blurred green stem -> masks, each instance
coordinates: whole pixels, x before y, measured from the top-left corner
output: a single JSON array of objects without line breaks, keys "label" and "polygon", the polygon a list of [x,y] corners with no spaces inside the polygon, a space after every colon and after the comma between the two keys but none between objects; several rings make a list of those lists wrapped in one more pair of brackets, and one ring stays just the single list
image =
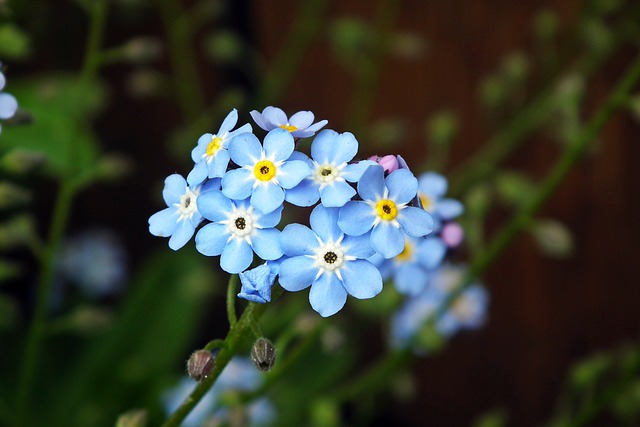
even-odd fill
[{"label": "blurred green stem", "polygon": [[94,78],[101,62],[100,53],[106,23],[108,2],[104,0],[96,0],[88,3],[88,10],[90,22],[89,32],[85,51],[84,60],[80,76],[81,82],[86,82]]},{"label": "blurred green stem", "polygon": [[235,303],[237,285],[240,277],[236,274],[232,274],[229,279],[227,290],[226,302],[227,306],[227,314],[230,327],[234,327],[237,322],[237,319]]}]

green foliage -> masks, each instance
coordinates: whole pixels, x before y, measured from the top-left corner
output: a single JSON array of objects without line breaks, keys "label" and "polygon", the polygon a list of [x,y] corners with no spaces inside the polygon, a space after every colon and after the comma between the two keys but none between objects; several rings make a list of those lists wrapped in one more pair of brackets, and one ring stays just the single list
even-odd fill
[{"label": "green foliage", "polygon": [[2,24],[0,27],[0,57],[4,60],[14,60],[26,58],[30,53],[29,39],[26,33],[16,26],[12,24]]}]

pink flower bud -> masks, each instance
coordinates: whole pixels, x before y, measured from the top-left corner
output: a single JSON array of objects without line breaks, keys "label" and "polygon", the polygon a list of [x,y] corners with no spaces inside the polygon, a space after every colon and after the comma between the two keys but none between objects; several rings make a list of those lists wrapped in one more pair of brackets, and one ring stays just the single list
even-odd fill
[{"label": "pink flower bud", "polygon": [[387,155],[382,157],[376,156],[372,156],[367,160],[375,161],[383,167],[385,174],[389,174],[389,173],[393,172],[399,168],[398,160],[397,160],[396,156],[392,155]]},{"label": "pink flower bud", "polygon": [[464,238],[464,231],[460,225],[456,222],[450,222],[443,226],[441,233],[441,237],[446,246],[450,248],[455,248],[460,245]]}]

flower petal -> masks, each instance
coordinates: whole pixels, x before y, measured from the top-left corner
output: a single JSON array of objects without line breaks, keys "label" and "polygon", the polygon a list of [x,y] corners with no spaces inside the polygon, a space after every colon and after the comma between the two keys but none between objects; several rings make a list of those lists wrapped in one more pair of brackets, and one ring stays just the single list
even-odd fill
[{"label": "flower petal", "polygon": [[223,134],[226,132],[230,132],[236,124],[238,120],[238,114],[236,109],[235,108],[231,110],[231,111],[225,118],[219,129],[218,134],[219,135]]},{"label": "flower petal", "polygon": [[428,237],[418,244],[417,249],[417,261],[427,269],[432,270],[440,266],[446,254],[447,248],[442,240],[437,237]]},{"label": "flower petal", "polygon": [[276,226],[280,222],[283,209],[282,205],[268,214],[259,215],[257,221],[256,225],[260,228],[272,228]]},{"label": "flower petal", "polygon": [[256,110],[251,110],[250,114],[255,123],[262,129],[267,131],[271,129],[270,128],[265,121],[262,114],[260,113]]},{"label": "flower petal", "polygon": [[326,125],[329,122],[326,120],[322,120],[318,122],[306,128],[307,129],[302,129],[295,131],[292,132],[292,136],[296,138],[305,138],[311,136],[317,131]]},{"label": "flower petal", "polygon": [[155,236],[164,237],[170,236],[176,228],[179,215],[178,210],[173,206],[164,209],[152,215],[148,220],[150,233]]},{"label": "flower petal", "polygon": [[222,252],[220,263],[221,268],[228,273],[235,274],[239,273],[247,269],[250,265],[253,259],[253,252],[250,245],[244,240],[232,239],[225,246]]},{"label": "flower petal", "polygon": [[383,287],[382,277],[378,269],[373,264],[366,260],[361,259],[348,262],[341,270],[343,280],[343,284],[348,293],[354,297],[360,299],[365,299],[372,298],[380,293]]},{"label": "flower petal", "polygon": [[187,187],[187,183],[181,175],[177,174],[172,174],[165,179],[165,184],[163,190],[163,198],[167,206],[171,206],[176,203],[179,203],[181,196],[185,194]]},{"label": "flower petal", "polygon": [[340,134],[332,130],[327,129],[319,133],[315,138],[311,146],[311,153],[314,160],[321,164],[334,164],[338,165],[351,161],[356,154],[358,149],[358,143],[353,134],[347,132]]},{"label": "flower petal", "polygon": [[439,174],[433,172],[429,172],[421,175],[418,179],[419,183],[419,192],[423,193],[436,198],[440,198],[446,194],[448,185],[446,178]]},{"label": "flower petal", "polygon": [[279,186],[269,182],[267,185],[258,185],[253,191],[251,195],[250,204],[264,214],[270,213],[275,210],[280,206],[282,206],[284,199],[284,190]]},{"label": "flower petal", "polygon": [[272,106],[268,106],[263,110],[262,115],[269,129],[270,130],[281,125],[286,125],[288,121],[286,115],[282,109]]},{"label": "flower petal", "polygon": [[314,261],[312,258],[304,256],[296,256],[286,259],[281,263],[279,273],[279,284],[286,290],[293,292],[300,291],[310,286],[315,278],[318,271],[317,267],[314,267]]},{"label": "flower petal", "polygon": [[339,208],[328,208],[322,205],[318,205],[313,210],[310,216],[310,224],[311,228],[325,243],[331,241],[336,242],[343,234],[337,224],[339,212]]},{"label": "flower petal", "polygon": [[251,195],[253,184],[255,179],[251,170],[240,168],[242,169],[235,169],[228,172],[222,177],[222,193],[226,196],[234,200],[243,200],[247,198]]},{"label": "flower petal", "polygon": [[293,188],[301,182],[311,174],[311,170],[306,162],[299,160],[295,160],[291,161],[287,161],[278,169],[277,178],[281,186],[286,189]]},{"label": "flower petal", "polygon": [[304,179],[297,185],[290,189],[287,189],[285,193],[285,200],[293,205],[305,207],[314,205],[319,199],[320,195],[318,191],[319,185],[310,179]]},{"label": "flower petal", "polygon": [[396,219],[402,226],[404,230],[409,236],[416,237],[422,237],[432,232],[434,225],[433,217],[426,211],[417,207],[407,206],[399,211]]},{"label": "flower petal", "polygon": [[0,93],[0,119],[7,119],[13,116],[18,108],[18,104],[16,99],[14,96],[7,93]]},{"label": "flower petal", "polygon": [[385,181],[386,185],[389,190],[389,197],[397,203],[408,203],[416,196],[418,184],[417,180],[411,172],[407,169],[399,169],[389,174]]},{"label": "flower petal", "polygon": [[202,216],[211,221],[219,222],[227,219],[229,214],[233,208],[233,202],[221,192],[216,190],[211,191],[208,191],[199,195],[196,202],[198,210]]},{"label": "flower petal", "polygon": [[262,147],[257,137],[251,133],[242,133],[235,136],[230,140],[228,149],[230,156],[234,163],[242,167],[242,166],[253,165],[259,160],[262,152]]},{"label": "flower petal", "polygon": [[303,225],[294,223],[286,226],[280,235],[280,245],[283,252],[288,256],[310,255],[314,254],[314,250],[318,247],[318,242],[316,234],[310,229]]},{"label": "flower petal", "polygon": [[370,240],[370,233],[366,233],[359,236],[345,236],[343,242],[342,240],[342,245],[348,255],[353,256],[357,258],[368,258],[374,255],[375,251],[371,245]]},{"label": "flower petal", "polygon": [[394,277],[394,284],[396,288],[401,294],[409,296],[415,296],[421,293],[427,286],[429,277],[428,273],[416,263],[408,262],[397,267]]},{"label": "flower petal", "polygon": [[171,249],[176,250],[181,248],[190,240],[193,235],[195,231],[195,227],[188,221],[182,221],[178,223],[176,228],[172,234],[168,244]]},{"label": "flower petal", "polygon": [[356,182],[360,180],[363,174],[369,166],[377,165],[377,163],[369,160],[363,160],[358,162],[347,165],[342,172],[341,176],[346,180],[350,182]]},{"label": "flower petal", "polygon": [[339,214],[338,225],[345,234],[357,236],[365,233],[371,229],[375,219],[375,215],[372,208],[366,202],[358,201],[350,201],[341,208]]},{"label": "flower petal", "polygon": [[266,261],[279,259],[283,254],[280,246],[279,239],[280,231],[274,228],[269,228],[267,229],[257,230],[255,234],[252,236],[251,241],[253,249],[259,257]]},{"label": "flower petal", "polygon": [[209,223],[200,229],[196,235],[195,241],[197,250],[202,254],[206,256],[217,256],[221,254],[228,240],[230,235],[225,225],[217,223]]},{"label": "flower petal", "polygon": [[330,316],[340,311],[346,302],[347,296],[347,292],[339,279],[333,274],[323,274],[312,284],[309,296],[310,303],[313,309],[318,312],[321,316],[326,317]]},{"label": "flower petal", "polygon": [[358,194],[365,200],[376,201],[382,198],[385,190],[384,173],[382,166],[376,164],[368,167],[363,174],[357,185]]},{"label": "flower petal", "polygon": [[208,172],[208,167],[205,161],[200,161],[194,165],[194,167],[189,173],[187,177],[187,183],[191,186],[195,186],[199,185],[207,178]]},{"label": "flower petal", "polygon": [[341,207],[351,200],[356,193],[356,191],[350,185],[343,181],[334,181],[333,184],[327,186],[320,191],[322,204],[327,207]]},{"label": "flower petal", "polygon": [[226,149],[220,149],[215,156],[208,165],[208,178],[220,178],[224,176],[227,170],[228,165],[230,160],[230,155]]},{"label": "flower petal", "polygon": [[455,218],[461,215],[464,211],[464,207],[461,202],[455,199],[445,199],[439,201],[436,209],[438,214],[442,219],[446,220],[450,220]]},{"label": "flower petal", "polygon": [[291,116],[288,121],[289,124],[296,127],[298,129],[305,129],[309,127],[313,122],[314,118],[314,114],[309,111],[299,111]]},{"label": "flower petal", "polygon": [[200,162],[202,160],[202,156],[206,151],[206,149],[213,136],[211,133],[206,133],[201,135],[198,140],[195,148],[192,150],[191,155],[192,160],[196,163]]},{"label": "flower petal", "polygon": [[275,161],[281,161],[288,159],[294,151],[294,139],[288,131],[283,129],[278,128],[272,130],[265,136],[263,145],[266,157]]},{"label": "flower petal", "polygon": [[401,230],[386,221],[382,221],[371,231],[371,244],[375,251],[387,259],[392,258],[400,254],[404,248],[404,235]]}]

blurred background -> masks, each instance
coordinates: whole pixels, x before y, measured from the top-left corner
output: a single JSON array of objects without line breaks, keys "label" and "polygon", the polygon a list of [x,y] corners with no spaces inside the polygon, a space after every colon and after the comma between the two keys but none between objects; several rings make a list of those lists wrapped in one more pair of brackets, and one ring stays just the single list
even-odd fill
[{"label": "blurred background", "polygon": [[[82,239],[105,241],[117,248],[106,257],[117,266],[100,269],[98,257],[85,261],[100,272],[88,294],[55,284],[50,317],[59,330],[47,336],[36,380],[35,397],[68,391],[72,403],[92,381],[104,387],[105,408],[87,407],[87,425],[112,425],[116,413],[154,401],[170,380],[142,383],[137,381],[162,369],[176,379],[189,352],[227,331],[224,309],[224,278],[214,260],[197,255],[192,242],[177,254],[148,232],[147,218],[164,207],[161,197],[163,178],[175,172],[186,175],[191,167],[190,153],[201,133],[215,132],[230,108],[238,108],[241,123],[249,122],[249,111],[275,104],[289,114],[309,109],[332,130],[354,133],[360,144],[359,157],[397,153],[408,159],[415,173],[433,169],[450,178],[449,195],[463,201],[468,209],[461,221],[467,232],[467,243],[453,258],[462,264],[480,255],[495,232],[529,197],[636,56],[640,31],[640,4],[622,0],[489,1],[293,0],[214,1],[145,0],[23,1],[1,1],[0,53],[7,85],[33,123],[3,123],[0,144],[44,151],[47,165],[18,179],[29,192],[29,201],[3,216],[6,221],[28,211],[33,232],[46,237],[57,193],[66,175],[92,169],[98,176],[75,195],[62,245],[82,247]],[[372,398],[379,412],[367,421],[371,425],[471,425],[486,413],[489,421],[507,420],[505,425],[538,426],[550,421],[570,391],[572,365],[595,355],[615,359],[611,352],[637,346],[639,327],[640,275],[638,271],[640,227],[638,117],[640,104],[631,99],[627,108],[612,117],[585,158],[562,183],[535,218],[486,271],[481,280],[492,294],[487,323],[482,329],[460,333],[435,355],[416,358],[399,382],[389,378],[392,399]],[[20,245],[3,248],[4,260],[20,269],[2,285],[1,390],[10,395],[15,385],[23,337],[33,313],[37,258]],[[74,85],[86,58],[94,6],[105,2],[103,58],[87,86]],[[374,331],[359,343],[364,366],[385,350],[384,331]],[[75,352],[86,354],[86,372],[102,372],[83,379],[60,380],[58,365],[75,365]],[[103,339],[122,319],[132,315],[143,337]],[[636,412],[623,421],[605,410],[587,425],[639,425]],[[341,312],[334,320],[336,327],[355,328]],[[69,106],[60,120],[50,111],[68,100]],[[640,402],[640,388],[634,385],[630,406]],[[120,369],[124,380],[110,388],[108,384]],[[147,352],[133,358],[139,339]],[[100,292],[100,278],[115,276]],[[341,408],[349,426],[351,405]],[[126,299],[138,301],[122,310]],[[165,337],[157,329],[172,327]]]}]

